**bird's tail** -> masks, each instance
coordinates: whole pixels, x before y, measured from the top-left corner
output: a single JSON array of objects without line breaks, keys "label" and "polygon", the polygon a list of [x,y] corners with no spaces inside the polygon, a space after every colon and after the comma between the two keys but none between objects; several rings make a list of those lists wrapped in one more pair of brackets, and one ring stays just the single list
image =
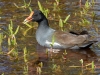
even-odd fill
[{"label": "bird's tail", "polygon": [[88,43],[84,43],[84,44],[79,47],[81,48],[88,48],[95,43],[99,41],[95,40],[93,41],[89,41]]}]

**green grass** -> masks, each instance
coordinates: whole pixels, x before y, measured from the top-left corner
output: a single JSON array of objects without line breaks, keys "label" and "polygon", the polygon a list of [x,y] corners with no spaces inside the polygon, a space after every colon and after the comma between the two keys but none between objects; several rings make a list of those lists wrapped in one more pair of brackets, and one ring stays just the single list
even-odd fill
[{"label": "green grass", "polygon": [[46,17],[48,17],[49,11],[50,10],[45,8],[41,5],[40,1],[38,1],[38,5],[39,9],[43,12]]},{"label": "green grass", "polygon": [[3,33],[0,33],[0,48],[2,44],[4,38]]},{"label": "green grass", "polygon": [[24,62],[27,63],[28,61],[28,49],[27,51],[26,47],[22,50],[24,50]]},{"label": "green grass", "polygon": [[30,0],[28,4],[26,1],[27,0],[23,0],[23,4],[25,5],[21,6],[18,6],[15,2],[14,5],[18,8],[29,8],[31,3],[31,0]]},{"label": "green grass", "polygon": [[23,71],[24,69],[23,74],[24,75],[28,75],[29,74],[29,70],[28,67],[29,69],[28,64],[24,65]]},{"label": "green grass", "polygon": [[6,54],[10,54],[14,56],[15,56],[16,59],[18,56],[18,52],[16,48],[17,44],[16,38],[17,40],[16,36],[19,30],[19,25],[15,30],[13,26],[14,26],[12,20],[11,20],[9,25],[8,26],[8,32],[7,30],[6,34],[8,37],[7,36],[8,40],[9,52]]},{"label": "green grass", "polygon": [[9,26],[8,24],[8,32],[6,32],[8,35],[8,43],[9,47],[11,45],[17,45],[16,37],[14,36],[18,33],[19,29],[19,25],[16,29],[15,31],[13,25],[13,23],[11,19]]},{"label": "green grass", "polygon": [[60,17],[59,22],[59,26],[63,32],[64,30],[64,25],[68,23],[67,22],[70,17],[70,15],[69,15],[67,16],[66,16],[65,20],[62,20]]},{"label": "green grass", "polygon": [[5,75],[3,72],[1,75]]}]

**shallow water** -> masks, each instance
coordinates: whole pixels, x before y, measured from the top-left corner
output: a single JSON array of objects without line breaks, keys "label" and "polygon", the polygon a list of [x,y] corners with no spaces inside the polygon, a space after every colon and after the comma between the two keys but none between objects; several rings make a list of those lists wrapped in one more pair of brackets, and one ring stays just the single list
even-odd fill
[{"label": "shallow water", "polygon": [[[30,29],[22,23],[23,21],[30,12],[28,8],[24,9],[25,8],[16,8],[14,5],[14,3],[18,4],[18,6],[23,6],[23,0],[0,0],[0,33],[3,33],[4,35],[4,39],[1,47],[3,52],[5,52],[2,54],[1,52],[0,57],[0,74],[4,73],[4,75],[27,75],[27,71],[23,68],[28,66],[28,74],[31,75],[36,75],[36,69],[38,65],[38,63],[42,61],[43,63],[42,71],[42,75],[57,75],[55,74],[62,75],[74,75],[74,74],[78,75],[82,74],[83,75],[88,74],[86,75],[91,75],[91,74],[95,75],[100,74],[100,64],[99,66],[100,60],[100,49],[98,45],[99,44],[100,44],[99,42],[91,47],[90,49],[76,50],[71,50],[67,49],[66,52],[68,53],[64,55],[65,51],[66,50],[63,50],[58,53],[53,53],[51,57],[51,54],[46,55],[46,50],[45,48],[38,45],[35,38],[35,32],[37,27],[37,23],[30,23],[35,26],[33,27],[35,28]],[[87,29],[86,27],[81,27],[81,28],[74,24],[78,24],[79,19],[78,15],[76,18],[74,15],[74,13],[80,10],[80,6],[78,0],[61,0],[60,5],[60,7],[59,5],[61,11],[58,11],[58,9],[54,11],[52,10],[54,10],[53,6],[54,0],[40,0],[40,1],[44,7],[49,9],[50,11],[50,13],[48,17],[49,21],[51,27],[55,29],[60,30],[59,25],[58,26],[59,22],[58,14],[59,16],[60,14],[63,19],[69,14],[71,15],[71,17],[68,23],[69,23],[73,26],[72,27],[70,30],[69,27],[71,25],[65,25],[66,32],[67,31],[72,30],[76,32],[80,31],[83,29],[88,30],[88,31],[92,36],[97,37],[100,42],[99,33],[100,35],[100,29],[99,31],[100,25],[100,0],[95,0],[97,1],[93,8],[92,7],[91,11],[94,11],[96,15],[94,20],[94,24],[89,27],[87,25]],[[16,58],[15,56],[11,55],[7,55],[7,53],[10,49],[7,42],[7,36],[4,32],[8,30],[8,26],[10,22],[10,19],[12,19],[14,26],[15,30],[17,26],[20,26],[20,29],[17,35],[16,34],[17,41],[17,45],[16,50],[18,50],[18,57]],[[83,59],[84,61],[84,65],[86,65],[92,62],[93,60],[95,63],[95,69],[93,72],[89,69],[79,67],[77,68],[71,66],[81,66],[80,59]],[[23,49],[26,47],[28,51],[28,55],[27,60],[28,60],[28,64],[26,64],[24,60],[24,56]],[[32,0],[31,3],[32,10],[33,9],[38,9],[37,0]],[[27,29],[28,31],[24,37],[24,34]],[[87,19],[92,22],[90,17]],[[84,6],[84,2],[83,2],[82,6]],[[51,14],[55,12],[57,14]],[[29,2],[29,0],[25,0],[28,2]],[[54,17],[53,19],[54,15],[56,15],[55,18]],[[54,67],[55,64],[55,69]],[[97,31],[96,29],[97,27]],[[39,60],[38,58],[39,56]],[[90,65],[89,67],[91,67]]]}]

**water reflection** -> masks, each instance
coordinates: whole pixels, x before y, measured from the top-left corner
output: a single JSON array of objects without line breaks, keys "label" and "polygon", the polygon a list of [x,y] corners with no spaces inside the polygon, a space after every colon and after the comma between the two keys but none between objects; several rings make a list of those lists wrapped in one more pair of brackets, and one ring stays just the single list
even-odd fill
[{"label": "water reflection", "polygon": [[[44,72],[48,70],[48,73],[50,69],[50,65],[54,64],[55,62],[55,64],[64,65],[66,62],[67,70],[64,66],[63,69],[66,69],[66,72],[69,73],[71,72],[67,72],[68,67],[73,66],[71,65],[76,65],[76,66],[80,64],[81,65],[79,61],[82,59],[84,60],[84,64],[89,63],[91,63],[93,61],[97,64],[94,64],[98,66],[99,64],[99,63],[96,53],[89,48],[85,49],[77,50],[69,50],[67,49],[66,51],[67,53],[64,57],[63,59],[62,57],[65,52],[65,50],[62,50],[58,53],[52,53],[52,56],[47,54],[46,52],[46,48],[39,45],[37,45],[37,53],[39,58],[34,62],[30,62],[31,64],[30,69],[29,73],[30,71],[30,75],[31,74],[35,73],[36,75],[36,66],[32,67],[32,65],[38,65],[41,61],[43,64],[42,70],[44,71]],[[77,68],[76,70],[78,70]]]},{"label": "water reflection", "polygon": [[[96,53],[89,48],[85,49],[75,50],[71,50],[67,49],[66,51],[67,53],[66,57],[69,58],[70,58],[73,57],[71,58],[75,57],[79,59],[84,59],[89,60],[89,58],[96,58],[97,57]],[[47,48],[43,47],[38,44],[37,49],[37,51],[39,58],[43,59],[47,58],[45,59],[50,58],[50,56],[46,54],[46,52]],[[62,56],[65,50],[60,50],[59,53],[53,53],[53,55],[55,55]],[[42,61],[41,59],[40,61]],[[48,56],[49,56],[49,57],[48,58]]]}]

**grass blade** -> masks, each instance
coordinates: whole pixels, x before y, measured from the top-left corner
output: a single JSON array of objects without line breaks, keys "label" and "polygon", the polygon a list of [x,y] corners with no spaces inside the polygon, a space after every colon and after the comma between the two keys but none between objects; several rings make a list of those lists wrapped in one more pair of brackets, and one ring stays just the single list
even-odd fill
[{"label": "grass blade", "polygon": [[19,28],[19,26],[18,26],[14,34],[15,36],[18,32]]},{"label": "grass blade", "polygon": [[40,10],[43,12],[43,9],[41,4],[38,0],[38,5]]},{"label": "grass blade", "polygon": [[65,19],[64,22],[65,23],[66,23],[70,16],[69,14]]}]

